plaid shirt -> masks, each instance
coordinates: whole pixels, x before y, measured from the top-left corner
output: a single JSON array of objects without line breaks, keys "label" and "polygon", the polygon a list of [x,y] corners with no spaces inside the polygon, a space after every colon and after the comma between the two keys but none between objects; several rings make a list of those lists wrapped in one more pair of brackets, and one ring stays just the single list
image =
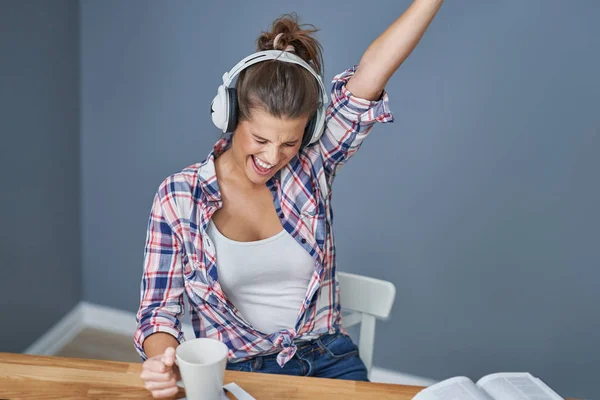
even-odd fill
[{"label": "plaid shirt", "polygon": [[332,100],[327,109],[325,131],[319,141],[303,149],[266,184],[273,194],[275,208],[283,228],[315,259],[314,270],[295,326],[273,333],[258,332],[248,323],[225,295],[219,282],[215,248],[206,232],[210,218],[223,204],[217,180],[214,161],[230,144],[230,137],[219,140],[205,161],[188,167],[164,180],[155,196],[148,225],[141,290],[141,298],[134,343],[143,360],[147,359],[142,346],[144,339],[156,332],[166,332],[174,336],[181,343],[184,339],[179,318],[183,313],[184,292],[188,296],[192,323],[196,337],[215,338],[229,347],[228,361],[242,361],[258,355],[278,353],[277,361],[282,366],[295,355],[297,341],[342,330],[339,288],[337,279],[331,205],[331,186],[336,172],[357,150],[376,122],[393,122],[394,118],[389,109],[387,93],[383,91],[379,100],[371,101],[355,97],[346,89],[346,84],[356,70],[356,66],[334,77],[331,93]]}]

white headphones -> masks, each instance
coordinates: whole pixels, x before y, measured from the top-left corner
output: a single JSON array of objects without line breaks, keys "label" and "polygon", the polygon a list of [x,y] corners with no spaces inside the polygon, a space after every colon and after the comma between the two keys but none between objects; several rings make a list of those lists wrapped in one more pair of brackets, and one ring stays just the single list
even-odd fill
[{"label": "white headphones", "polygon": [[237,124],[237,94],[235,88],[228,88],[232,81],[243,69],[260,62],[268,60],[277,60],[296,64],[300,65],[310,72],[316,79],[319,85],[322,99],[319,103],[316,112],[308,121],[303,139],[303,146],[316,142],[321,136],[324,126],[326,106],[328,99],[322,79],[305,61],[293,53],[280,50],[267,50],[252,54],[243,59],[228,72],[223,75],[223,84],[218,87],[217,94],[211,104],[211,118],[216,127],[220,129],[225,133],[229,132],[233,132]]}]

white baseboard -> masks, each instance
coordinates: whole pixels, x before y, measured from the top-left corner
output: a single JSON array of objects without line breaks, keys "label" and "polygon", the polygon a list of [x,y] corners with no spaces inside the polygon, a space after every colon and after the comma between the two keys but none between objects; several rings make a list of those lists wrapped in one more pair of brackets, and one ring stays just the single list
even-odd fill
[{"label": "white baseboard", "polygon": [[[134,335],[136,328],[136,322],[135,313],[81,301],[77,306],[57,323],[46,333],[24,351],[28,354],[53,355],[68,343],[83,329],[89,327],[124,335]],[[373,366],[370,377],[372,382],[388,383],[421,386],[430,386],[438,381],[431,379]],[[182,329],[186,338],[194,338],[194,332],[190,323],[183,323]]]},{"label": "white baseboard", "polygon": [[44,334],[39,338],[24,351],[25,354],[50,355],[54,355],[74,338],[84,327],[83,320],[84,310],[84,304],[80,303],[56,323]]}]

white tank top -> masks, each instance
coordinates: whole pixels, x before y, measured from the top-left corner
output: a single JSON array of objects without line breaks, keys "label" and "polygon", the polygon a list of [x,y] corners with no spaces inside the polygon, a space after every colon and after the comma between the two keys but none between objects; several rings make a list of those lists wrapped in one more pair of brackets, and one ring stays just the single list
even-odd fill
[{"label": "white tank top", "polygon": [[216,248],[218,278],[224,293],[240,312],[243,318],[255,329],[263,333],[269,334],[285,329],[293,329],[301,307],[307,292],[309,282],[314,270],[315,261],[285,229],[274,236],[263,240],[248,242],[239,242],[230,239],[221,234],[211,220],[207,231]]}]

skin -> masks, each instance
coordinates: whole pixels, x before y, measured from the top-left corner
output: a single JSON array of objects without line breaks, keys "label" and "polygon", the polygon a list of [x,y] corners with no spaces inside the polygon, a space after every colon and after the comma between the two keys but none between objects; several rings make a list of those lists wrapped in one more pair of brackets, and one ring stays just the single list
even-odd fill
[{"label": "skin", "polygon": [[[272,197],[265,184],[271,177],[297,154],[308,117],[295,119],[277,119],[265,113],[254,112],[250,121],[240,122],[235,132],[232,147],[215,160],[217,176],[223,198],[223,207],[213,215],[213,221],[221,233],[233,240],[242,241],[253,241],[270,237],[278,233],[282,228],[272,202]],[[442,5],[443,0],[414,0],[409,8],[380,35],[367,49],[361,59],[356,72],[345,86],[354,96],[369,100],[378,100],[389,79],[415,48]],[[155,398],[173,397],[177,392],[176,379],[180,379],[175,362],[175,349],[179,343],[171,334],[159,332],[149,336],[142,345],[149,359],[144,362],[141,377]],[[264,175],[257,173],[252,164],[254,157],[274,166]]]}]

